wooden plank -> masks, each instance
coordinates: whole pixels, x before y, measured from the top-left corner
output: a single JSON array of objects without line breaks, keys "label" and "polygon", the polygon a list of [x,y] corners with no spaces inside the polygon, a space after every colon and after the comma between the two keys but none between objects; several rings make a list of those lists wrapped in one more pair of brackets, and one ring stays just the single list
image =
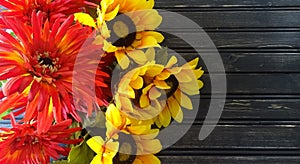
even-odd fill
[{"label": "wooden plank", "polygon": [[213,7],[222,7],[226,8],[231,7],[272,7],[291,6],[299,6],[300,2],[299,0],[253,0],[249,1],[233,0],[213,0],[215,1],[209,0],[171,0],[173,1],[165,0],[156,0],[156,5],[155,3],[156,8],[185,8],[198,7],[202,8]]},{"label": "wooden plank", "polygon": [[[220,11],[191,11],[191,9],[188,11],[176,11],[176,13],[180,14],[187,17],[197,23],[201,27],[205,29],[212,29],[235,28],[269,28],[273,27],[276,28],[291,27],[295,28],[300,27],[300,19],[299,21],[300,13],[299,9],[297,10],[269,11],[262,10],[262,11]],[[166,14],[168,15],[164,15],[164,21],[168,21],[170,20],[175,21],[179,21],[176,23],[181,23],[181,20],[174,19],[171,14]],[[187,26],[186,28],[191,28]],[[260,29],[263,30],[265,29]]]},{"label": "wooden plank", "polygon": [[[296,154],[300,154],[299,150],[300,146],[300,125],[233,125],[230,124],[226,125],[218,125],[210,135],[203,141],[199,141],[198,136],[200,131],[201,125],[196,125],[192,126],[190,130],[176,143],[169,149],[181,151],[182,149],[183,153],[189,149],[195,152],[210,149],[215,150],[219,149],[249,151],[250,154],[251,149],[265,151],[271,151],[275,149],[281,152],[277,154],[284,154],[284,151],[297,151]],[[165,139],[172,136],[165,136],[164,135]],[[181,124],[177,126],[185,126]],[[239,154],[238,152],[235,153]]]},{"label": "wooden plank", "polygon": [[[273,48],[286,48],[284,49],[292,48],[290,49],[300,48],[300,32],[219,32],[221,33],[215,32],[209,32],[208,34],[218,49],[219,48],[225,49],[240,48],[257,48],[261,49],[266,48],[268,49]],[[180,37],[185,36],[183,37],[189,38],[189,40],[193,45],[197,45],[195,48],[200,51],[204,51],[207,49],[211,49],[213,48],[207,41],[202,38],[197,37],[194,32],[174,32],[174,35],[164,34],[166,38],[162,45],[168,47],[172,49],[191,49],[192,47],[182,40],[174,36],[176,34]],[[201,37],[201,32],[200,35]]]},{"label": "wooden plank", "polygon": [[[290,95],[300,94],[300,74],[277,73],[275,74],[227,74],[227,93],[230,94],[253,95],[258,94],[266,95],[275,94],[285,95],[283,94],[292,94]],[[202,78],[205,84],[202,90],[201,89],[202,94],[210,94],[211,90],[210,80],[209,79],[209,75],[205,74]],[[216,93],[221,93],[221,90],[216,89]],[[225,75],[219,74],[215,74],[215,76],[223,76]]]},{"label": "wooden plank", "polygon": [[[286,124],[293,123],[293,121],[300,121],[300,99],[243,99],[241,98],[233,99],[230,98],[226,100],[223,112],[220,120],[222,124],[230,123],[235,124]],[[197,117],[196,119],[199,121],[203,121],[207,114],[208,108],[209,110],[210,99],[202,98],[199,105]],[[189,112],[183,108],[184,113]],[[184,117],[188,120],[192,117]],[[207,119],[218,119],[213,117]]]},{"label": "wooden plank", "polygon": [[[221,52],[220,55],[223,61],[224,66],[227,73],[237,72],[240,73],[265,73],[269,72],[270,73],[291,72],[295,73],[300,72],[300,53],[286,52],[287,53],[281,52],[254,52],[257,50],[253,50],[253,52]],[[177,52],[182,56],[188,61],[194,58],[200,56],[195,52]],[[201,57],[206,57],[214,54],[207,52],[200,54]],[[199,64],[201,66],[206,66],[202,59]]]},{"label": "wooden plank", "polygon": [[185,163],[193,164],[197,164],[201,163],[206,164],[236,164],[234,163],[243,164],[254,164],[252,163],[259,164],[299,164],[300,158],[299,156],[245,156],[213,156],[209,155],[205,156],[191,156],[185,155],[187,156],[159,156],[160,159],[163,164],[187,164]]}]

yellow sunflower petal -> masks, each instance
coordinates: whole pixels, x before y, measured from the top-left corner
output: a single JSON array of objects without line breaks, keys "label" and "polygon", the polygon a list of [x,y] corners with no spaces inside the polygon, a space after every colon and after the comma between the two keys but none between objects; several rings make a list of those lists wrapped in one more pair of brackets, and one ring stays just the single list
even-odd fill
[{"label": "yellow sunflower petal", "polygon": [[143,88],[142,92],[143,94],[147,94],[148,92],[154,85],[152,82],[151,84],[150,84],[144,88]]},{"label": "yellow sunflower petal", "polygon": [[166,106],[161,112],[159,115],[159,119],[161,123],[164,127],[166,127],[170,124],[171,120],[171,115],[169,111],[169,108]]},{"label": "yellow sunflower petal", "polygon": [[190,98],[183,93],[180,92],[180,90],[177,90],[174,94],[174,95],[176,99],[180,104],[182,106],[187,109],[192,110],[193,108],[192,102],[191,102]]},{"label": "yellow sunflower petal", "polygon": [[103,164],[102,159],[102,154],[97,154],[99,155],[96,155],[93,159],[90,164]]},{"label": "yellow sunflower petal", "polygon": [[177,63],[177,58],[174,56],[172,56],[169,60],[165,67],[167,68],[171,68],[173,65]]},{"label": "yellow sunflower petal", "polygon": [[150,105],[150,101],[147,95],[143,94],[142,94],[140,98],[140,102],[138,103],[140,103],[140,107],[143,108],[148,107]]},{"label": "yellow sunflower petal", "polygon": [[128,131],[132,134],[138,135],[142,134],[152,127],[151,126],[149,123],[149,125],[145,125],[131,126],[128,127]]},{"label": "yellow sunflower petal", "polygon": [[130,82],[130,86],[135,89],[137,89],[137,90],[142,88],[144,83],[143,82],[143,78],[139,76],[137,76],[135,80]]},{"label": "yellow sunflower petal", "polygon": [[180,90],[189,95],[195,95],[199,94],[199,90],[198,83],[194,84],[196,83],[192,83],[186,84],[182,83],[180,86]]},{"label": "yellow sunflower petal", "polygon": [[141,43],[137,48],[141,49],[145,48],[156,47],[160,47],[158,48],[162,47],[157,43],[159,43],[156,39],[155,37],[151,36],[143,36],[141,42]]},{"label": "yellow sunflower petal", "polygon": [[199,60],[199,58],[196,58],[190,61],[184,65],[182,66],[186,69],[195,69],[197,67]]},{"label": "yellow sunflower petal", "polygon": [[117,5],[115,9],[114,10],[110,12],[105,14],[104,20],[109,21],[115,18],[117,15],[118,14],[120,5]]},{"label": "yellow sunflower petal", "polygon": [[193,80],[191,76],[193,76],[192,71],[182,71],[177,74],[175,74],[175,76],[179,83],[183,83],[190,82]]},{"label": "yellow sunflower petal", "polygon": [[138,0],[140,1],[132,0],[127,0],[126,3],[129,4],[135,4],[132,6],[136,9],[134,10],[151,9],[154,7],[154,0]]},{"label": "yellow sunflower petal", "polygon": [[156,87],[160,89],[169,89],[172,87],[168,85],[165,81],[161,80],[155,80],[153,81]]},{"label": "yellow sunflower petal", "polygon": [[170,68],[167,70],[171,72],[171,74],[177,74],[182,71],[182,67],[172,67],[174,68]]},{"label": "yellow sunflower petal", "polygon": [[116,52],[118,50],[117,47],[113,46],[113,45],[105,40],[103,41],[104,45],[103,50],[105,50],[107,52]]},{"label": "yellow sunflower petal", "polygon": [[171,74],[169,71],[165,70],[163,72],[156,76],[156,80],[165,80],[169,78]]},{"label": "yellow sunflower petal", "polygon": [[136,158],[134,162],[132,163],[135,164],[147,164],[150,160],[151,162],[151,164],[161,164],[161,162],[155,155],[151,154],[146,154],[148,155],[140,155],[136,156]]},{"label": "yellow sunflower petal", "polygon": [[143,140],[142,144],[143,146],[144,152],[147,153],[151,153],[155,154],[161,151],[162,150],[162,146],[160,141],[158,139],[154,139],[152,140]]},{"label": "yellow sunflower petal", "polygon": [[118,93],[115,97],[116,103],[116,105],[118,109],[122,109],[123,111],[123,109],[128,111],[133,112],[132,101],[131,103],[130,99],[127,98],[119,95]]},{"label": "yellow sunflower petal", "polygon": [[160,43],[164,40],[164,36],[160,33],[155,31],[145,31],[147,32],[142,32],[142,36],[150,36],[154,37],[157,41],[159,43]]},{"label": "yellow sunflower petal", "polygon": [[75,13],[74,16],[75,21],[77,21],[82,24],[85,25],[96,28],[96,24],[94,20],[89,14],[83,13]]},{"label": "yellow sunflower petal", "polygon": [[145,135],[139,135],[138,137],[142,140],[149,140],[153,139],[158,136],[159,132],[159,129],[152,129],[150,127],[146,133],[143,134]]},{"label": "yellow sunflower petal", "polygon": [[105,146],[106,150],[106,151],[105,153],[111,157],[114,157],[116,154],[119,148],[119,143],[117,142],[113,142],[111,139],[110,142],[109,140]]},{"label": "yellow sunflower petal", "polygon": [[132,164],[143,164],[143,163],[140,159],[136,158],[133,162]]},{"label": "yellow sunflower petal", "polygon": [[106,119],[112,123],[115,128],[117,128],[123,125],[124,121],[123,123],[123,118],[121,116],[119,109],[118,109],[114,106],[116,105],[110,104],[107,109],[106,114]]},{"label": "yellow sunflower petal", "polygon": [[160,97],[161,96],[161,92],[156,89],[156,87],[152,87],[149,92],[149,98],[152,100],[154,100]]},{"label": "yellow sunflower petal", "polygon": [[139,15],[141,17],[141,21],[137,22],[135,22],[135,24],[142,25],[144,27],[143,31],[150,30],[154,30],[161,24],[162,20],[162,16],[159,15],[158,11],[153,9],[154,10],[145,10],[135,11],[135,15]]},{"label": "yellow sunflower petal", "polygon": [[130,64],[130,60],[129,59],[125,54],[123,51],[116,51],[115,54],[116,58],[118,62],[118,63],[122,69],[124,69],[128,68],[129,64]]},{"label": "yellow sunflower petal", "polygon": [[136,63],[137,63],[141,65],[146,63],[145,62],[147,61],[147,58],[145,54],[142,50],[133,50],[135,51],[131,51],[127,53],[128,56],[133,59]]},{"label": "yellow sunflower petal", "polygon": [[199,88],[200,89],[204,86],[203,82],[201,80],[197,80]]},{"label": "yellow sunflower petal", "polygon": [[204,74],[204,71],[201,69],[197,69],[193,71],[194,73],[194,77],[198,79],[199,78]]},{"label": "yellow sunflower petal", "polygon": [[162,126],[162,124],[159,119],[156,119],[155,123],[158,128],[161,128]]},{"label": "yellow sunflower petal", "polygon": [[150,77],[154,77],[158,75],[163,71],[164,67],[164,66],[157,64],[153,65],[150,65],[146,68],[148,68],[146,73],[145,75]]},{"label": "yellow sunflower petal", "polygon": [[178,105],[178,101],[175,98],[171,97],[170,97],[168,101],[168,106],[172,116],[173,119],[180,123],[181,123],[183,119],[183,113],[179,104]]},{"label": "yellow sunflower petal", "polygon": [[96,137],[93,137],[87,141],[88,146],[95,152],[97,153],[101,153],[103,148],[102,147],[104,144],[104,139],[103,141],[102,137],[98,136],[94,136]]}]

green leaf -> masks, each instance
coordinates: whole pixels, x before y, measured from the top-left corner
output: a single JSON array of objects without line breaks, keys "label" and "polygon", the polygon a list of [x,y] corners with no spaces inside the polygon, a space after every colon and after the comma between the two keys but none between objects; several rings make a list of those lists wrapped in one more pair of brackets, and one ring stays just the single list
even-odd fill
[{"label": "green leaf", "polygon": [[82,143],[72,148],[69,154],[68,159],[69,164],[89,164],[92,160],[94,158],[94,154],[93,149],[92,151],[84,140]]}]

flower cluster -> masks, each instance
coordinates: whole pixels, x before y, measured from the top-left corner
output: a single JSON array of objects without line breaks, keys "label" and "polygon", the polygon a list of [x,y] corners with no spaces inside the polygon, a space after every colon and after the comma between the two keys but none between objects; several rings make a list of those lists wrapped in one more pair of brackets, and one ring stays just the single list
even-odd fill
[{"label": "flower cluster", "polygon": [[24,1],[14,0],[5,0],[0,3],[5,8],[0,14],[0,84],[2,84],[0,91],[0,119],[11,119],[11,128],[0,128],[0,163],[51,163],[74,163],[79,160],[85,163],[132,163],[136,164],[151,163],[160,163],[159,159],[154,155],[162,150],[162,143],[157,137],[161,130],[168,127],[173,121],[182,122],[184,118],[184,113],[182,109],[193,110],[191,96],[200,94],[199,90],[204,85],[200,79],[204,72],[198,65],[198,57],[186,63],[183,58],[165,53],[160,45],[165,37],[157,29],[163,20],[157,10],[153,9],[155,0],[28,0]]}]

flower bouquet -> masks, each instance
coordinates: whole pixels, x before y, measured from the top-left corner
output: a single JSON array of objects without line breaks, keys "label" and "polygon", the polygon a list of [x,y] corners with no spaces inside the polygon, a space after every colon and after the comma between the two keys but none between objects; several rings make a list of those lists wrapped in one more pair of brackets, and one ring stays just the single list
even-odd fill
[{"label": "flower bouquet", "polygon": [[0,127],[0,163],[10,164],[53,163],[59,164],[64,163],[106,163],[160,163],[159,158],[154,155],[160,152],[163,148],[161,141],[157,137],[161,131],[166,128],[174,121],[180,123],[184,117],[183,109],[192,110],[193,106],[190,96],[197,95],[203,84],[199,79],[204,71],[198,67],[198,57],[188,62],[178,56],[169,54],[166,48],[160,47],[165,37],[160,33],[156,31],[163,18],[154,8],[154,0],[24,0],[1,0],[0,5],[4,7],[0,15],[0,81],[1,86],[0,95],[0,119],[10,121],[11,127]]}]

